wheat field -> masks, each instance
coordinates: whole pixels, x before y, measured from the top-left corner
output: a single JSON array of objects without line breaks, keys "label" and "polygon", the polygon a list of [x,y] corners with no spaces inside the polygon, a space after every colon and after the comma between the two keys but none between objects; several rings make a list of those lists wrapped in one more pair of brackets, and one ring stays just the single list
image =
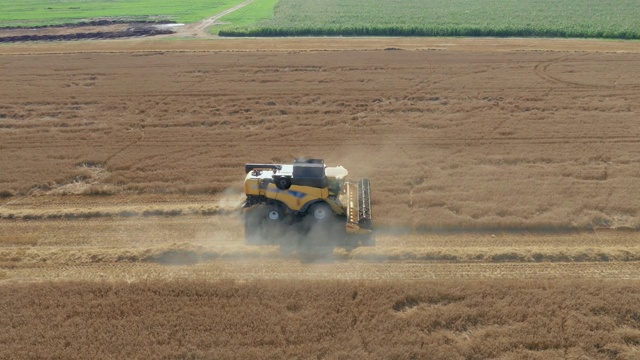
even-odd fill
[{"label": "wheat field", "polygon": [[638,287],[615,281],[596,283],[581,281],[435,281],[412,283],[366,283],[278,281],[273,280],[248,283],[199,281],[122,283],[117,284],[65,282],[0,288],[3,331],[0,335],[0,356],[7,358],[64,358],[68,359],[147,358],[190,359],[220,358],[231,359],[314,358],[339,359],[343,358],[404,359],[420,358],[463,359],[499,358],[504,359],[635,359],[640,352],[640,307]]},{"label": "wheat field", "polygon": [[[590,229],[595,227],[638,228],[638,193],[638,161],[637,90],[640,85],[638,53],[556,52],[377,51],[369,51],[209,52],[134,52],[31,55],[1,55],[3,65],[0,113],[0,169],[0,193],[4,203],[17,204],[29,197],[40,195],[77,195],[114,196],[157,195],[206,195],[213,197],[241,184],[244,162],[288,162],[299,155],[323,158],[330,164],[344,164],[354,178],[365,176],[372,180],[377,223],[383,226],[405,226],[434,229]],[[0,208],[3,217],[11,213],[11,205]]]},{"label": "wheat field", "polygon": [[[250,39],[202,42],[146,41],[1,46],[0,51],[0,324],[0,358],[31,359],[201,359],[344,358],[401,359],[424,358],[459,359],[636,359],[640,353],[640,266],[638,192],[640,128],[637,124],[640,52],[635,43],[545,40],[389,39]],[[244,162],[287,162],[298,156],[320,157],[349,169],[351,176],[372,179],[376,247],[336,250],[310,261],[276,247],[245,246],[237,207],[241,200]]]}]

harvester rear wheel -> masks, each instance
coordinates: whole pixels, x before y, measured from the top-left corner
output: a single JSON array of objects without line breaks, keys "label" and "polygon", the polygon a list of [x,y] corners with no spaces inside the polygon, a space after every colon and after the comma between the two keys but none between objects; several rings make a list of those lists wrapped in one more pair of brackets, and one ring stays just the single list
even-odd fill
[{"label": "harvester rear wheel", "polygon": [[262,225],[261,231],[263,236],[267,242],[271,244],[275,244],[279,243],[279,242],[286,231],[285,213],[283,209],[282,205],[276,204],[272,204],[267,207],[264,219]]},{"label": "harvester rear wheel", "polygon": [[268,220],[273,221],[282,221],[284,214],[282,210],[279,206],[273,205],[269,207],[267,215]]}]

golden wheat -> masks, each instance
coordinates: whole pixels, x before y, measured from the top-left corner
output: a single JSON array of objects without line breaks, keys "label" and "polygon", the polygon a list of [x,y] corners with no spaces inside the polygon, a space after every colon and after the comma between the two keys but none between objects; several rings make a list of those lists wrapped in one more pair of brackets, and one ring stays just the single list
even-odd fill
[{"label": "golden wheat", "polygon": [[4,325],[0,338],[0,357],[18,359],[43,358],[94,359],[113,358],[292,358],[305,357],[386,359],[391,358],[438,358],[449,359],[472,358],[614,358],[630,359],[637,356],[640,343],[640,308],[638,287],[630,283],[615,281],[436,281],[405,283],[254,281],[246,283],[197,281],[125,283],[104,283],[68,282],[46,284],[0,286],[0,319]]},{"label": "golden wheat", "polygon": [[96,198],[153,194],[157,196],[198,195],[214,197],[242,181],[244,162],[288,161],[297,156],[316,156],[346,166],[354,177],[371,177],[377,224],[449,229],[530,229],[535,230],[602,227],[633,228],[640,226],[638,197],[628,195],[638,192],[636,143],[640,133],[634,116],[638,103],[635,80],[615,81],[623,74],[637,73],[638,53],[463,52],[417,51],[345,52],[102,53],[39,55],[3,55],[0,119],[0,160],[0,188],[3,204],[27,196],[69,196],[75,194]]}]

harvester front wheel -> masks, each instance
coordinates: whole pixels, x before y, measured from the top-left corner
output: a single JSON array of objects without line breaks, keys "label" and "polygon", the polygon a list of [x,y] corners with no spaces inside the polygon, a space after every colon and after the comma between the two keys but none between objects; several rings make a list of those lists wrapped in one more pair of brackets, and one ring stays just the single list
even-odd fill
[{"label": "harvester front wheel", "polygon": [[328,204],[324,202],[317,202],[310,206],[305,216],[302,229],[303,233],[298,251],[303,261],[323,259],[327,259],[331,257],[338,239],[342,238],[345,230],[345,223],[339,221]]},{"label": "harvester front wheel", "polygon": [[332,211],[329,205],[325,203],[321,202],[322,203],[317,203],[310,206],[308,213],[316,222],[327,222],[330,218]]}]

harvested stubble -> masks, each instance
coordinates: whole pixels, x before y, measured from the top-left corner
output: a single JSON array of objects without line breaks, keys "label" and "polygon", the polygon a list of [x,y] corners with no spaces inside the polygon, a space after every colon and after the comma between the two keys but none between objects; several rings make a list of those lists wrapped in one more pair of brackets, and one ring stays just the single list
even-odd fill
[{"label": "harvested stubble", "polygon": [[427,247],[413,248],[402,247],[398,248],[360,248],[350,253],[347,258],[360,260],[379,261],[391,260],[396,261],[438,261],[461,262],[575,262],[640,261],[640,246],[610,247],[603,245],[595,247],[562,247],[558,246],[550,247],[488,247],[474,248],[466,247],[462,248],[450,247],[435,249]]},{"label": "harvested stubble", "polygon": [[[0,223],[0,262],[12,267],[28,268],[37,265],[59,266],[85,264],[144,263],[191,263],[206,262],[216,259],[278,259],[289,258],[275,247],[262,246],[254,247],[244,245],[242,224],[237,214],[208,216],[190,215],[161,217],[153,216],[142,216],[81,219],[49,219],[32,221],[6,220]],[[639,233],[632,231],[598,231],[592,232],[548,234],[534,233],[459,233],[439,234],[435,233],[409,234],[377,233],[377,246],[370,248],[358,248],[349,252],[336,250],[332,258],[337,261],[352,260],[368,262],[392,261],[469,263],[604,262],[640,262]]]},{"label": "harvested stubble", "polygon": [[[180,264],[192,264],[220,259],[288,259],[291,255],[273,246],[263,246],[259,247],[238,245],[201,246],[188,243],[174,243],[152,247],[106,248],[99,248],[11,247],[0,249],[0,267],[11,268],[28,268],[47,265],[58,267],[86,264],[141,263]],[[438,249],[423,247],[386,248],[382,247],[372,249],[360,248],[350,252],[337,248],[332,254],[324,253],[315,255],[329,261],[357,260],[371,262],[396,261],[466,263],[524,263],[545,262],[549,263],[580,262],[640,262],[640,247],[613,247],[601,246],[596,248],[588,247],[552,247],[510,248],[506,247],[460,248],[451,247]],[[1,241],[5,245],[14,245],[10,242]],[[302,248],[300,255],[306,254]]]},{"label": "harvested stubble", "polygon": [[0,323],[4,326],[0,336],[0,357],[18,359],[194,358],[259,359],[315,357],[332,358],[408,359],[413,358],[467,359],[495,358],[510,359],[588,358],[597,359],[636,359],[640,349],[640,291],[635,283],[615,281],[506,281],[467,281],[396,283],[265,281],[243,283],[186,281],[182,282],[100,283],[68,282],[0,287]]},{"label": "harvested stubble", "polygon": [[639,196],[638,170],[640,129],[635,115],[638,111],[639,55],[631,53],[601,53],[418,51],[349,51],[325,52],[168,53],[164,52],[21,55],[3,55],[0,125],[0,169],[0,192],[17,195],[0,201],[11,202],[15,196],[69,193],[134,195],[139,194],[219,194],[242,179],[244,162],[281,162],[303,155],[325,158],[328,163],[345,165],[354,177],[366,176],[372,179],[376,224],[433,228],[552,229],[604,227],[639,227]]},{"label": "harvested stubble", "polygon": [[38,248],[12,247],[0,249],[0,267],[11,268],[29,268],[44,265],[53,265],[57,267],[72,266],[86,264],[140,263],[155,263],[175,265],[193,264],[204,261],[211,261],[217,259],[237,259],[278,258],[283,256],[276,247],[253,247],[240,245],[207,247],[194,245],[189,243],[174,243],[165,245],[152,247],[108,248],[98,248],[88,249],[80,247],[75,248],[65,247],[52,247]]}]

